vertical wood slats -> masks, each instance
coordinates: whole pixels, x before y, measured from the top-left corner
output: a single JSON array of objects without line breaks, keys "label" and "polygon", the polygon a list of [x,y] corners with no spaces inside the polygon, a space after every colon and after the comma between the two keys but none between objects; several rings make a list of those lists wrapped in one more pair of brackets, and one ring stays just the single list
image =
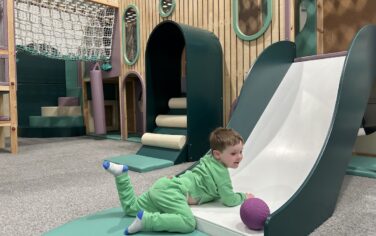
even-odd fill
[{"label": "vertical wood slats", "polygon": [[275,42],[286,39],[285,30],[285,4],[286,0],[273,0],[273,15],[271,24],[263,36],[253,41],[244,41],[238,38],[235,33],[232,26],[232,0],[175,0],[175,8],[171,16],[163,18],[159,15],[159,0],[122,0],[120,6],[120,14],[122,15],[126,7],[130,4],[136,4],[139,10],[140,20],[140,55],[138,61],[132,66],[123,65],[123,74],[120,78],[124,79],[125,74],[131,71],[135,71],[141,75],[142,79],[145,79],[145,53],[148,37],[155,26],[164,20],[171,20],[196,27],[199,27],[212,32],[218,37],[221,44],[223,52],[224,98],[224,116],[225,125],[228,121],[231,105],[238,95],[246,77],[247,72],[258,56],[266,47]]}]

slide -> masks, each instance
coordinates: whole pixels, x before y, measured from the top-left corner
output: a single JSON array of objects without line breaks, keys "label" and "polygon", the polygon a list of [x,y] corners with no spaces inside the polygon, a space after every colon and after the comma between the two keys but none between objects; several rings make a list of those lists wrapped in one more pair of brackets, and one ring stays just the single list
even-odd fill
[{"label": "slide", "polygon": [[[333,213],[347,165],[351,158],[352,150],[376,74],[375,60],[376,52],[376,26],[366,26],[356,35],[347,54],[338,56],[318,59],[288,60],[291,55],[295,55],[295,45],[290,42],[279,42],[270,46],[258,59],[252,69],[241,92],[238,104],[228,126],[238,130],[246,140],[243,153],[244,159],[239,168],[230,171],[235,191],[250,192],[262,199],[270,206],[271,214],[265,224],[264,231],[254,231],[247,228],[240,219],[240,206],[231,208],[225,207],[218,202],[193,207],[193,211],[198,221],[198,230],[211,235],[305,235],[311,232],[326,220]],[[274,84],[277,88],[271,97],[256,99],[248,90],[273,92],[273,89],[266,88],[268,80],[263,75],[270,73],[275,75],[280,74],[285,70],[287,65],[288,68],[280,83]],[[280,64],[272,58],[281,56],[281,50],[288,50],[285,60]],[[252,86],[246,85],[252,82]]]}]

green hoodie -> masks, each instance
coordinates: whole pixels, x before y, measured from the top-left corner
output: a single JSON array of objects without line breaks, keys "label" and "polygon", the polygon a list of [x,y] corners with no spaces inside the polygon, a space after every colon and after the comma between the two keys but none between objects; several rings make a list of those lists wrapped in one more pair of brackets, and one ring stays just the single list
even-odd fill
[{"label": "green hoodie", "polygon": [[193,170],[188,170],[177,178],[175,179],[185,186],[188,191],[189,196],[198,201],[198,204],[203,204],[203,203],[219,199],[225,206],[235,206],[241,204],[246,198],[246,193],[235,193],[233,190],[232,184],[227,167],[220,162],[215,159],[210,153],[201,158],[199,164],[192,169]]}]

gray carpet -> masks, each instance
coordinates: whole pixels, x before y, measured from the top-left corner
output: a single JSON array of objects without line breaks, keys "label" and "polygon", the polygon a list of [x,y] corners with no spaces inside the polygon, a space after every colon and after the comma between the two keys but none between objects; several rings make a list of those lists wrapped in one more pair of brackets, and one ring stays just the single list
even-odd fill
[{"label": "gray carpet", "polygon": [[[135,153],[141,144],[136,143],[112,140],[100,140],[88,137],[77,138],[19,139],[19,155],[13,155],[0,150],[0,164],[2,168],[0,172],[0,235],[13,236],[41,235],[42,233],[61,225],[71,220],[106,209],[119,206],[116,189],[113,177],[102,169],[101,164],[106,157],[127,153]],[[335,214],[330,219],[312,233],[312,235],[376,235],[376,180],[360,177],[346,176]],[[142,174],[130,171],[132,182],[136,183],[135,190],[140,193],[148,189],[154,180],[162,176],[172,175],[185,169],[192,164],[190,162],[175,166]]]}]

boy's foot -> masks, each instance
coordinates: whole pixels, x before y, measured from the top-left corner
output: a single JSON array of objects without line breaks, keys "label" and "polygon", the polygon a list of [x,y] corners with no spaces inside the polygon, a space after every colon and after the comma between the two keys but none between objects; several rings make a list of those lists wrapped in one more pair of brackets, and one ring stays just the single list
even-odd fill
[{"label": "boy's foot", "polygon": [[128,171],[128,166],[126,165],[122,165],[110,162],[110,161],[105,160],[102,165],[105,170],[106,170],[115,176],[118,176]]},{"label": "boy's foot", "polygon": [[137,215],[135,219],[129,227],[125,229],[124,234],[127,235],[128,235],[139,232],[142,228],[142,224],[143,210],[140,210],[137,214]]}]

